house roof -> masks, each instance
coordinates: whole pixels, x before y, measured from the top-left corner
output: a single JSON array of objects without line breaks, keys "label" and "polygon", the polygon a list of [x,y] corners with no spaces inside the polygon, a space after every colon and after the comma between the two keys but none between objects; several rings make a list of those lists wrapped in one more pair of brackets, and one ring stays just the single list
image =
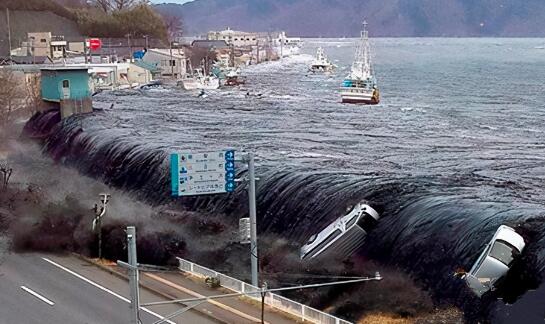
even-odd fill
[{"label": "house roof", "polygon": [[10,62],[14,64],[49,64],[53,62],[46,56],[12,56],[11,59],[8,57],[4,57],[0,58],[0,60],[6,64],[9,64]]},{"label": "house roof", "polygon": [[131,64],[133,64],[139,67],[147,70],[153,73],[161,71],[160,70],[156,64],[148,63],[150,62],[145,62],[141,60],[136,60]]},{"label": "house roof", "polygon": [[220,49],[229,48],[229,45],[223,40],[194,40],[191,44],[192,47],[203,48],[211,48]]},{"label": "house roof", "polygon": [[43,67],[39,70],[52,71],[88,71],[89,69],[88,67],[84,66],[46,66],[48,67]]}]

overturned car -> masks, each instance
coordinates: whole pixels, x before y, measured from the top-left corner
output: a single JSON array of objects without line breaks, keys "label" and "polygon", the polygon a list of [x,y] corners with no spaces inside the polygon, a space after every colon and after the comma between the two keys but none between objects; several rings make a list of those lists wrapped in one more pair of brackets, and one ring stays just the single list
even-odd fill
[{"label": "overturned car", "polygon": [[312,259],[318,257],[330,256],[336,258],[342,258],[347,257],[354,253],[358,248],[362,246],[368,231],[372,230],[377,224],[379,219],[379,215],[377,211],[365,203],[360,202],[347,214],[337,219],[320,232],[312,235],[300,251],[300,256],[302,260]]},{"label": "overturned car", "polygon": [[499,279],[506,275],[516,257],[521,254],[525,246],[524,239],[512,228],[501,224],[491,240],[485,247],[483,251],[469,272],[462,277],[477,296],[481,296],[485,293],[494,289]]}]

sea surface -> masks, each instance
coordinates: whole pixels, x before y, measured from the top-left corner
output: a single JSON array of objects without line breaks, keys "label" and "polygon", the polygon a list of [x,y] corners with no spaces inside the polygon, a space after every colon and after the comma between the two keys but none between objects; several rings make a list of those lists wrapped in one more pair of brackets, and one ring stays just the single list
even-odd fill
[{"label": "sea surface", "polygon": [[[49,138],[46,147],[50,153],[88,174],[102,177],[110,184],[130,190],[143,192],[146,197],[159,203],[169,199],[168,153],[176,151],[203,151],[229,148],[256,153],[261,180],[258,186],[259,231],[279,233],[298,245],[340,215],[353,203],[365,199],[380,207],[383,218],[359,253],[402,268],[436,293],[439,298],[459,298],[460,284],[451,275],[457,267],[469,269],[499,225],[506,224],[515,228],[526,238],[526,249],[503,286],[488,301],[489,318],[500,323],[516,322],[524,317],[527,323],[544,323],[545,289],[541,283],[545,266],[545,39],[499,39],[385,38],[372,40],[374,65],[381,93],[381,104],[374,106],[340,104],[339,86],[349,70],[355,48],[355,39],[307,39],[301,55],[242,69],[248,85],[207,92],[207,98],[199,98],[197,93],[166,86],[158,89],[105,92],[94,97],[94,106],[103,110],[89,116],[68,120]],[[307,68],[319,45],[339,68],[331,75],[312,75]],[[231,198],[209,198],[213,203],[194,203],[200,208],[228,208],[233,217],[243,216],[245,208],[232,208],[232,201],[243,201],[244,190],[242,186]]]}]

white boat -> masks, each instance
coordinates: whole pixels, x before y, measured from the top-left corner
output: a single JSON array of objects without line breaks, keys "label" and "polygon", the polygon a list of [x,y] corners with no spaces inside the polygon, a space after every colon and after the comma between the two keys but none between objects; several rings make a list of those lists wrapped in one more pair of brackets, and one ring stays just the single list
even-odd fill
[{"label": "white boat", "polygon": [[278,37],[275,41],[275,50],[280,57],[287,57],[295,55],[300,54],[301,49],[303,42],[301,38],[295,37],[287,37],[285,32],[281,32]]},{"label": "white boat", "polygon": [[357,47],[354,61],[351,68],[351,71],[342,84],[340,92],[343,103],[368,104],[378,104],[380,100],[380,95],[376,79],[373,70],[371,60],[371,54],[366,21],[364,21],[360,41]]},{"label": "white boat", "polygon": [[334,70],[335,69],[335,65],[330,62],[324,51],[322,47],[318,47],[316,55],[315,58],[312,62],[310,67],[310,71],[314,73],[319,72],[330,72]]},{"label": "white boat", "polygon": [[205,76],[199,69],[196,74],[187,77],[181,80],[182,85],[185,90],[212,90],[220,88],[220,81],[218,77],[211,75]]},{"label": "white boat", "polygon": [[377,211],[365,203],[361,202],[356,205],[349,213],[339,218],[318,233],[312,235],[300,251],[300,256],[302,260],[317,258],[330,257],[338,259],[348,257],[363,245],[367,233],[376,226],[380,217]]}]

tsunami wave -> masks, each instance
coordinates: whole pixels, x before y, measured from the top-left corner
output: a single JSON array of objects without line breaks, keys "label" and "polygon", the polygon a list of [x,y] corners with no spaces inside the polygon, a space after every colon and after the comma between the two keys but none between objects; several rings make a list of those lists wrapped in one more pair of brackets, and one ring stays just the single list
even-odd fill
[{"label": "tsunami wave", "polygon": [[[460,304],[470,303],[473,307],[477,301],[452,274],[459,267],[469,269],[498,226],[502,224],[512,226],[526,238],[527,246],[522,257],[514,266],[507,279],[510,289],[506,291],[499,290],[493,297],[499,296],[512,303],[527,290],[538,287],[545,269],[545,222],[539,208],[524,200],[517,200],[512,194],[514,184],[496,182],[477,175],[466,178],[432,177],[413,176],[386,178],[375,173],[329,172],[307,168],[262,166],[257,170],[260,178],[257,197],[258,215],[258,232],[275,233],[290,240],[296,249],[308,238],[345,212],[346,208],[361,200],[369,201],[383,215],[378,226],[368,237],[358,255],[396,266],[408,272],[441,299],[464,300]],[[223,213],[229,217],[237,218],[247,216],[247,200],[245,184],[240,184],[233,194],[174,199],[170,197],[169,153],[166,148],[151,148],[143,143],[137,143],[103,132],[85,130],[83,121],[85,116],[72,117],[62,121],[57,110],[34,115],[24,129],[24,136],[39,140],[43,143],[43,150],[57,162],[76,168],[84,174],[101,180],[111,186],[122,189],[153,205],[174,203],[181,209]],[[484,191],[488,193],[484,198],[478,194]],[[240,169],[239,176],[243,176],[246,170]]]}]

